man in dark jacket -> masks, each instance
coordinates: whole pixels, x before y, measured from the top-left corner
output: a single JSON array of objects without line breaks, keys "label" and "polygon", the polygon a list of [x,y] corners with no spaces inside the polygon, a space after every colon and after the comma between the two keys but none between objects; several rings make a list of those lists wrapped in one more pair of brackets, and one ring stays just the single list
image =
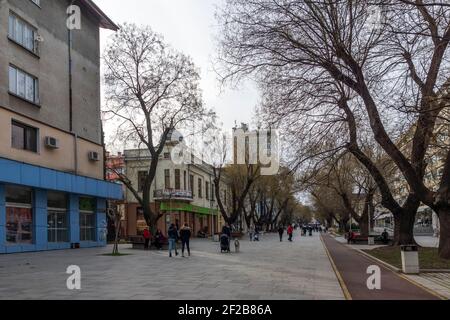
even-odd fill
[{"label": "man in dark jacket", "polygon": [[231,229],[228,225],[224,225],[222,230],[222,234],[226,234],[230,239],[231,237]]},{"label": "man in dark jacket", "polygon": [[283,241],[284,227],[280,225],[278,229],[279,236],[280,238],[280,242],[281,242]]},{"label": "man in dark jacket", "polygon": [[191,230],[187,223],[181,228],[180,232],[180,236],[182,244],[182,257],[185,257],[184,252],[185,252],[185,248],[187,248],[188,255],[190,256],[190,245],[189,245],[191,234]]},{"label": "man in dark jacket", "polygon": [[178,256],[178,250],[177,252],[176,242],[178,238],[178,232],[174,224],[171,224],[168,231],[169,245],[169,257],[172,257],[172,251],[174,248],[176,256]]}]

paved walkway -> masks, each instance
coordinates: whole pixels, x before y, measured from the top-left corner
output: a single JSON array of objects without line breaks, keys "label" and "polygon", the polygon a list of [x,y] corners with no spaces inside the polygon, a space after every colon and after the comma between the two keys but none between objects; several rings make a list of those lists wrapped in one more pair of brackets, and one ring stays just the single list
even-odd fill
[{"label": "paved walkway", "polygon": [[[216,299],[234,300],[253,299],[285,300],[316,299],[344,299],[343,293],[318,235],[305,238],[296,237],[293,243],[286,242],[280,243],[275,235],[265,235],[260,242],[251,243],[245,239],[241,242],[241,253],[220,254],[218,244],[205,239],[192,241],[192,257],[188,258],[177,257],[170,259],[166,252],[133,250],[123,245],[120,252],[132,254],[128,256],[112,257],[101,255],[111,251],[111,247],[103,248],[7,255],[0,255],[0,299],[145,299],[207,300]],[[81,291],[71,291],[66,288],[66,268],[70,265],[79,265],[82,273]]]},{"label": "paved walkway", "polygon": [[[350,295],[352,299],[359,300],[436,300],[439,298],[383,266],[364,256],[351,248],[344,245],[329,235],[324,235],[323,240]],[[367,272],[367,268],[373,265],[377,265],[381,271],[381,290],[369,290],[367,286],[367,280],[370,276]]]}]

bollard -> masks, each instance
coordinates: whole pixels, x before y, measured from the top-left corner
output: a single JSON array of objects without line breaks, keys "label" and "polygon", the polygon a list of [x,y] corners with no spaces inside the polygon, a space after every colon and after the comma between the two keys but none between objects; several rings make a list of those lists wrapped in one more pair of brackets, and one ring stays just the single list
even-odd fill
[{"label": "bollard", "polygon": [[406,274],[419,274],[420,272],[419,264],[418,249],[417,245],[402,245],[401,248],[402,272]]}]

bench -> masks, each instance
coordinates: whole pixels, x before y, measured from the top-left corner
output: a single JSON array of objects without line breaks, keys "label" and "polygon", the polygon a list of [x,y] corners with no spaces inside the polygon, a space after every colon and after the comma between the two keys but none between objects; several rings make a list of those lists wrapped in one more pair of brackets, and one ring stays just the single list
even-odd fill
[{"label": "bench", "polygon": [[[129,239],[129,241],[132,245],[132,249],[137,249],[144,250],[145,248],[145,241],[143,237],[144,236],[130,236]],[[162,244],[162,249],[167,250],[168,248],[168,239],[165,238]],[[156,247],[153,240],[151,243],[149,244],[150,248],[148,249],[152,250],[156,249]]]},{"label": "bench", "polygon": [[[350,243],[354,244],[361,243],[367,244],[368,242],[368,237],[364,237],[357,235],[359,236],[356,236],[350,240]],[[384,244],[382,239],[381,236],[375,236],[374,239],[375,243],[382,244]],[[393,239],[388,239],[388,245],[392,240]]]},{"label": "bench", "polygon": [[143,237],[141,236],[131,236],[129,237],[129,241],[132,245],[132,248],[135,249],[144,249],[145,245],[145,241]]}]

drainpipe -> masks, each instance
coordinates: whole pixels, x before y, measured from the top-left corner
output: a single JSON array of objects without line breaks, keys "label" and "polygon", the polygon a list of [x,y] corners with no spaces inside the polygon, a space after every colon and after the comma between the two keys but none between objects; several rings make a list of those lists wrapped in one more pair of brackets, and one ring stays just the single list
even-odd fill
[{"label": "drainpipe", "polygon": [[73,39],[73,35],[72,30],[68,29],[68,60],[69,66],[68,64],[69,80],[69,131],[73,133],[73,102],[72,73],[72,53]]},{"label": "drainpipe", "polygon": [[[69,88],[69,132],[71,132],[74,138],[74,173],[78,175],[78,146],[77,144],[78,136],[73,130],[73,79],[72,56],[73,38],[73,34],[72,30],[68,27],[68,66]],[[71,5],[73,5],[75,1],[71,0]]]},{"label": "drainpipe", "polygon": [[74,172],[77,176],[78,174],[78,145],[77,140],[78,142],[78,136],[77,134],[72,132],[72,134],[74,138]]}]

